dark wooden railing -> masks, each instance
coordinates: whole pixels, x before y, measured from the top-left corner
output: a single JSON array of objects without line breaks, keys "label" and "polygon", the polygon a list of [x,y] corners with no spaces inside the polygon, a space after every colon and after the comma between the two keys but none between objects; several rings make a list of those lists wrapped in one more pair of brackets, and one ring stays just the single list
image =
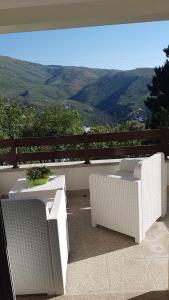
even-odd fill
[{"label": "dark wooden railing", "polygon": [[[119,132],[99,134],[90,134],[85,133],[82,135],[62,136],[54,137],[30,138],[18,139],[12,139],[0,140],[0,149],[8,149],[8,152],[0,155],[0,163],[2,164],[7,163],[12,164],[15,169],[19,163],[31,161],[54,161],[58,159],[68,158],[69,159],[84,159],[86,163],[89,163],[90,159],[122,157],[132,155],[139,156],[150,155],[159,151],[164,152],[165,156],[169,155],[169,129],[167,128],[160,129],[130,132]],[[22,147],[33,147],[59,146],[61,145],[81,145],[80,149],[70,150],[37,151],[38,152],[22,152]],[[133,140],[141,141],[141,145],[110,147],[99,147],[101,148],[92,147],[92,144],[105,142],[124,142],[135,141]]]}]

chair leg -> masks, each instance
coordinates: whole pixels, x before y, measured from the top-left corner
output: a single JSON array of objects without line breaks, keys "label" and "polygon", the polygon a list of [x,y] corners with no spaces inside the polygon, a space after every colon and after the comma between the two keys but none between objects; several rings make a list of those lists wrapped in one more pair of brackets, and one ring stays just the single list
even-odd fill
[{"label": "chair leg", "polygon": [[142,240],[138,238],[135,238],[135,242],[136,244],[140,244]]},{"label": "chair leg", "polygon": [[92,222],[92,227],[96,227],[97,225],[93,219]]},{"label": "chair leg", "polygon": [[145,234],[141,235],[136,237],[135,235],[135,243],[140,244],[145,238]]},{"label": "chair leg", "polygon": [[161,218],[162,216],[162,218],[166,216],[167,212],[167,207],[166,207],[162,209]]}]

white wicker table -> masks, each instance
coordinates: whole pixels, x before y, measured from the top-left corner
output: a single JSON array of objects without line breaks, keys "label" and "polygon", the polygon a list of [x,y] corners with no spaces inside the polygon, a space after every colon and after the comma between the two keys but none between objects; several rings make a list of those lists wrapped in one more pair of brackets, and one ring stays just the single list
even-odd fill
[{"label": "white wicker table", "polygon": [[49,179],[48,183],[42,185],[34,186],[25,178],[19,178],[12,188],[9,192],[9,199],[13,200],[28,199],[39,199],[45,202],[53,202],[54,199],[56,194],[56,191],[61,189],[65,190],[66,189],[65,184],[65,177],[64,175],[60,175],[58,176],[50,176]]}]

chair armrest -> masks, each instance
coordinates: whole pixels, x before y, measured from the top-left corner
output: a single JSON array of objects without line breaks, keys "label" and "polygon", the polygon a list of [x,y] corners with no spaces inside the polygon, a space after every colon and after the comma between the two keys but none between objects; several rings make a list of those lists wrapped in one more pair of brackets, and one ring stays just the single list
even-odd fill
[{"label": "chair armrest", "polygon": [[65,289],[66,275],[68,257],[69,247],[69,240],[67,226],[67,220],[66,203],[65,194],[64,190],[57,190],[56,194],[52,208],[48,218],[49,239],[51,252],[51,256],[55,288],[56,294],[64,294]]},{"label": "chair armrest", "polygon": [[116,172],[111,174],[101,173],[91,174],[89,177],[89,184],[91,180],[95,179],[100,178],[100,180],[109,180],[111,182],[117,181],[118,179],[118,182],[122,182],[122,181],[126,182],[127,181],[132,182],[136,182],[139,180],[135,178],[130,172],[120,170]]},{"label": "chair armrest", "polygon": [[63,190],[57,190],[56,193],[51,210],[48,216],[48,220],[53,220],[57,219],[59,215],[61,213],[60,209],[61,211],[62,201],[65,205],[66,208],[65,199],[65,194]]}]

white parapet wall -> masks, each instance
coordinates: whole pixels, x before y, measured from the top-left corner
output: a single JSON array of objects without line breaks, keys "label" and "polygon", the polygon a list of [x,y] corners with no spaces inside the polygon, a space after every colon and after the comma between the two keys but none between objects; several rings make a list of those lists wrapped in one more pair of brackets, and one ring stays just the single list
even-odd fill
[{"label": "white parapet wall", "polygon": [[[89,189],[89,175],[95,173],[104,172],[109,174],[115,172],[119,168],[119,164],[120,160],[99,160],[97,161],[93,161],[89,164],[85,164],[83,161],[79,162],[67,162],[57,163],[45,164],[51,167],[53,174],[60,175],[66,175],[66,187],[68,191]],[[9,191],[15,183],[18,178],[25,177],[27,172],[28,168],[33,166],[32,164],[30,165],[23,165],[16,169],[14,169],[10,166],[0,167],[0,194],[8,194]],[[166,160],[167,178],[167,184],[169,187],[169,160]],[[43,165],[41,164],[35,164],[38,165]]]}]

